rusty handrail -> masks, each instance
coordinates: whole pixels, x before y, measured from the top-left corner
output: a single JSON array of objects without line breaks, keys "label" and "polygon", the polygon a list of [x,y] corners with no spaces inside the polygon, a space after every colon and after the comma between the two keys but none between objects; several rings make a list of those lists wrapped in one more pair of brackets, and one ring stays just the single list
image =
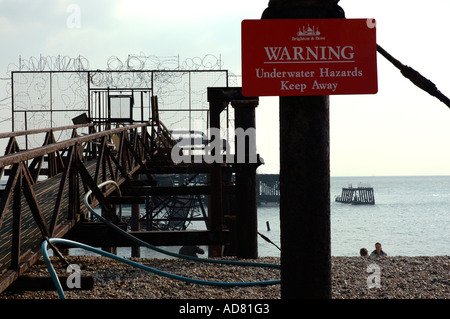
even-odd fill
[{"label": "rusty handrail", "polygon": [[58,151],[59,150],[67,148],[76,144],[80,144],[109,135],[117,134],[124,131],[130,130],[141,127],[149,126],[149,122],[144,123],[135,124],[95,133],[87,135],[73,138],[72,139],[43,146],[32,149],[10,154],[0,157],[0,168],[3,167],[21,162],[32,159],[36,157],[41,156]]},{"label": "rusty handrail", "polygon": [[52,128],[37,129],[31,130],[18,131],[12,132],[0,133],[0,139],[3,138],[9,138],[18,136],[29,135],[44,133],[67,130],[80,128],[85,127],[90,127],[94,125],[93,123],[90,123],[86,124],[81,124],[65,126],[58,127]]}]

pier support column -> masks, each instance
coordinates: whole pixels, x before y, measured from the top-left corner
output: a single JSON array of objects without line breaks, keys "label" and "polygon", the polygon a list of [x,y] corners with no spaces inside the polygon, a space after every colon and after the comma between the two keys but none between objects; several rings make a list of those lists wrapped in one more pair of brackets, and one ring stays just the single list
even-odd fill
[{"label": "pier support column", "polygon": [[[281,298],[286,299],[297,299],[302,298],[331,299],[331,260],[330,227],[330,188],[329,139],[329,96],[295,96],[293,97],[280,97],[280,215],[281,237]],[[261,18],[266,19],[303,19],[326,18],[344,18],[344,11],[335,3],[339,1],[319,0],[271,0]]]},{"label": "pier support column", "polygon": [[[257,209],[256,170],[259,164],[256,149],[256,138],[255,109],[258,104],[258,100],[252,100],[248,101],[232,101],[231,103],[235,111],[235,129],[241,129],[240,133],[236,133],[235,144],[236,187],[237,204],[236,211],[236,217],[237,253],[237,258],[244,258],[254,259],[258,258]],[[243,157],[239,152],[245,152]],[[245,161],[241,164],[240,159]]]},{"label": "pier support column", "polygon": [[[209,197],[208,220],[209,229],[218,231],[223,229],[223,224],[222,191],[223,188],[222,182],[222,163],[214,162],[210,166],[210,171],[209,180],[211,187],[211,193]],[[228,102],[218,101],[210,101],[210,112],[209,116],[210,120],[210,128],[215,128],[220,129],[220,114],[224,108],[228,107]],[[209,246],[209,257],[221,257],[223,253],[223,246]]]},{"label": "pier support column", "polygon": [[[117,253],[117,247],[102,247],[102,250],[116,255]],[[101,213],[102,217],[107,217],[107,214],[103,211],[105,211],[105,209],[103,205],[101,208]],[[116,205],[114,205],[114,211],[116,211]]]},{"label": "pier support column", "polygon": [[[140,231],[140,204],[132,204],[131,209],[131,217],[130,221],[131,231]],[[138,246],[132,246],[131,249],[131,257],[140,257],[140,247]],[[135,179],[138,180],[140,179],[140,175],[136,174]]]},{"label": "pier support column", "polygon": [[280,214],[281,236],[281,258],[282,298],[331,298],[331,255],[330,232],[330,194],[329,171],[329,127],[328,96],[318,96],[316,97],[286,97],[280,99]]},{"label": "pier support column", "polygon": [[[236,212],[236,223],[231,223],[233,226],[236,224],[236,229],[232,231],[234,237],[231,243],[230,251],[236,250],[239,257],[244,258],[257,258],[257,229],[256,168],[260,164],[259,157],[256,153],[255,128],[255,107],[258,105],[259,97],[243,97],[241,87],[214,87],[208,89],[208,101],[210,104],[210,128],[220,128],[220,113],[231,103],[235,110],[235,128],[241,128],[245,133],[250,128],[254,137],[245,136],[244,141],[236,141],[237,146],[243,145],[244,150],[240,152],[242,163],[236,163],[239,158],[235,157],[233,165],[236,173]],[[219,164],[213,163],[211,166],[211,185],[212,189],[209,206],[211,210],[209,215],[210,227],[214,227],[222,226],[223,216],[221,184],[213,184],[213,181],[221,181],[221,174],[218,170]],[[229,221],[233,220],[234,216],[230,216]],[[248,140],[248,143],[240,143],[245,141]]]}]

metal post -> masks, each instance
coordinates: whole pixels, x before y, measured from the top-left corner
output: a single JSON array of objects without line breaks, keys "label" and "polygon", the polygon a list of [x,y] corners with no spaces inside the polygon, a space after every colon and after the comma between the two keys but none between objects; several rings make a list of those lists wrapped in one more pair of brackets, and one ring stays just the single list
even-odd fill
[{"label": "metal post", "polygon": [[[250,163],[250,152],[256,151],[255,140],[250,137],[245,144],[245,163],[235,163],[236,169],[236,189],[237,203],[236,212],[237,256],[239,258],[258,258],[257,227],[257,204],[256,181],[256,170],[259,163]],[[258,104],[258,100],[253,100],[249,101],[231,101],[235,111],[235,128],[242,128],[245,132],[249,129],[255,129],[255,109]],[[238,155],[237,145],[245,141],[235,141],[236,154],[235,161],[238,159]]]},{"label": "metal post", "polygon": [[[131,207],[131,219],[130,221],[131,231],[140,231],[140,204],[132,204]],[[132,246],[131,249],[131,256],[134,257],[140,257],[140,247],[138,246]],[[135,179],[136,180],[140,180],[140,175],[136,174]]]},{"label": "metal post", "polygon": [[[329,96],[306,96],[304,97],[280,97],[280,215],[281,237],[281,295],[282,299],[307,298],[327,299],[331,297],[330,203],[329,146]],[[337,5],[338,1],[318,0],[271,0],[268,7],[261,17],[265,19],[344,18],[343,10]]]},{"label": "metal post", "polygon": [[[210,166],[210,172],[209,179],[211,187],[211,193],[209,197],[209,215],[208,219],[209,229],[218,231],[222,230],[223,224],[222,195],[222,164],[214,162]],[[220,129],[220,112],[229,104],[226,102],[210,101],[210,127]],[[223,253],[222,250],[223,246],[209,246],[209,257],[221,257]]]},{"label": "metal post", "polygon": [[[12,130],[10,131],[14,132],[15,130],[14,126],[15,120],[14,97],[14,72],[11,72],[11,101],[12,109],[11,116],[12,116],[11,120]],[[19,59],[19,64],[20,62],[20,57]]]},{"label": "metal post", "polygon": [[12,227],[11,250],[11,262],[10,267],[13,269],[19,269],[21,251],[20,253],[21,240],[22,208],[21,202],[22,180],[22,164],[20,163],[14,165],[14,169],[13,172],[16,179],[16,183],[14,187],[13,196],[13,216]]},{"label": "metal post", "polygon": [[327,96],[317,96],[315,97],[288,97],[280,98],[280,202],[281,244],[282,248],[281,257],[282,298],[330,298],[331,265],[330,244],[330,200],[329,167],[329,105]]}]

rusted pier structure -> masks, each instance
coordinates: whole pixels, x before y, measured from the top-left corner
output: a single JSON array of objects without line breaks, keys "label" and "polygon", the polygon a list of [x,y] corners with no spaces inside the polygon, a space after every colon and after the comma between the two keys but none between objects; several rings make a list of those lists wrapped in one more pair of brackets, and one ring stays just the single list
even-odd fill
[{"label": "rusted pier structure", "polygon": [[337,202],[346,203],[354,205],[375,205],[375,200],[373,187],[367,186],[358,186],[357,188],[353,188],[350,184],[349,187],[342,189],[341,195],[336,197],[335,200]]},{"label": "rusted pier structure", "polygon": [[[247,140],[244,149],[246,153],[242,162],[236,161],[236,154],[220,162],[192,161],[176,163],[172,160],[172,151],[178,141],[174,138],[171,131],[155,116],[148,122],[132,121],[128,123],[93,123],[88,116],[74,118],[76,124],[60,127],[2,133],[0,139],[8,139],[6,150],[0,161],[0,176],[5,183],[0,195],[0,293],[25,272],[41,255],[40,248],[42,241],[55,237],[70,239],[114,252],[114,247],[136,247],[134,243],[101,223],[94,220],[82,201],[87,190],[92,190],[90,201],[91,206],[100,209],[103,216],[131,234],[153,245],[206,245],[210,247],[210,256],[232,255],[247,258],[257,258],[256,179],[256,169],[262,162],[257,155],[257,162],[250,161],[253,140]],[[153,198],[182,198],[182,195],[200,199],[206,203],[200,218],[206,222],[207,230],[171,230],[149,229],[141,230],[139,226],[143,219],[139,206]],[[235,109],[235,128],[255,128],[254,113],[259,99],[243,97],[240,88],[218,88],[208,88],[208,101],[210,106],[209,127],[220,128],[220,113],[230,106]],[[40,139],[39,147],[28,149],[20,147],[20,141],[33,137],[33,143]],[[182,178],[178,183],[167,185],[161,182],[160,176],[176,176]],[[119,206],[125,204],[132,206],[132,214],[127,219],[119,213]],[[173,224],[188,219],[193,216],[167,216]],[[120,192],[112,185],[98,187],[103,181],[115,181],[120,186]],[[56,255],[65,260],[62,247],[52,247]],[[157,98],[152,109],[157,116]],[[160,215],[154,215],[159,223],[164,221]],[[70,136],[60,141],[55,136]]]},{"label": "rusted pier structure", "polygon": [[[27,270],[40,256],[40,246],[43,240],[53,237],[62,237],[79,241],[97,247],[117,247],[134,245],[103,224],[91,220],[88,211],[83,203],[83,197],[87,190],[92,190],[91,206],[100,206],[103,216],[125,230],[127,226],[117,212],[117,204],[138,203],[140,194],[197,193],[201,190],[185,186],[175,187],[171,189],[159,188],[155,182],[150,171],[146,171],[146,164],[151,161],[170,163],[170,153],[166,149],[175,143],[168,135],[156,133],[164,130],[160,123],[147,122],[123,126],[95,133],[95,126],[91,124],[83,124],[50,129],[43,129],[24,132],[3,133],[0,137],[9,139],[5,155],[0,158],[0,172],[6,181],[0,200],[0,292],[7,288],[10,284]],[[130,231],[135,235],[145,241],[155,245],[182,245],[189,244],[224,245],[228,243],[228,231],[223,227],[212,230],[175,232],[148,232]],[[28,150],[20,150],[17,138],[26,135],[44,134],[44,141],[41,147]],[[54,133],[62,130],[72,130],[72,138],[57,143],[54,137]],[[120,197],[114,186],[100,188],[96,185],[108,180],[116,181],[124,195]],[[211,194],[211,185],[201,189],[202,193]],[[57,247],[53,247],[57,255],[64,258]],[[138,175],[145,176],[145,180],[133,178]],[[87,130],[86,134],[80,134],[78,130]],[[159,137],[152,140],[151,135]]]},{"label": "rusted pier structure", "polygon": [[[234,255],[240,258],[257,258],[258,254],[257,243],[257,201],[256,168],[264,162],[256,152],[256,136],[247,136],[241,139],[235,134],[235,143],[234,155],[231,163],[225,160],[223,164],[217,163],[211,164],[211,183],[217,186],[211,197],[210,207],[211,213],[216,218],[210,218],[210,228],[215,229],[224,222],[231,231],[230,244],[224,254]],[[240,129],[245,132],[256,129],[255,120],[255,109],[259,103],[259,97],[243,97],[241,87],[225,87],[223,88],[208,88],[208,100],[210,104],[210,128],[221,129],[220,120],[220,115],[230,104],[233,108],[235,113],[235,130]],[[222,185],[231,185],[234,174],[235,188],[234,194],[227,193]],[[213,256],[218,253],[217,248]]]}]

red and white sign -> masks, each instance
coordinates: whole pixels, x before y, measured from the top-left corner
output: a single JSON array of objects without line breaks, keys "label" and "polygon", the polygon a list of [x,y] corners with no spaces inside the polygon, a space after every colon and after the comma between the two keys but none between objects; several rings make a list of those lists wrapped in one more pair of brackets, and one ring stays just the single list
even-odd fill
[{"label": "red and white sign", "polygon": [[376,27],[374,19],[291,19],[281,20],[242,20],[242,91],[244,96],[289,96],[312,95],[362,94],[373,94],[377,93]]}]

